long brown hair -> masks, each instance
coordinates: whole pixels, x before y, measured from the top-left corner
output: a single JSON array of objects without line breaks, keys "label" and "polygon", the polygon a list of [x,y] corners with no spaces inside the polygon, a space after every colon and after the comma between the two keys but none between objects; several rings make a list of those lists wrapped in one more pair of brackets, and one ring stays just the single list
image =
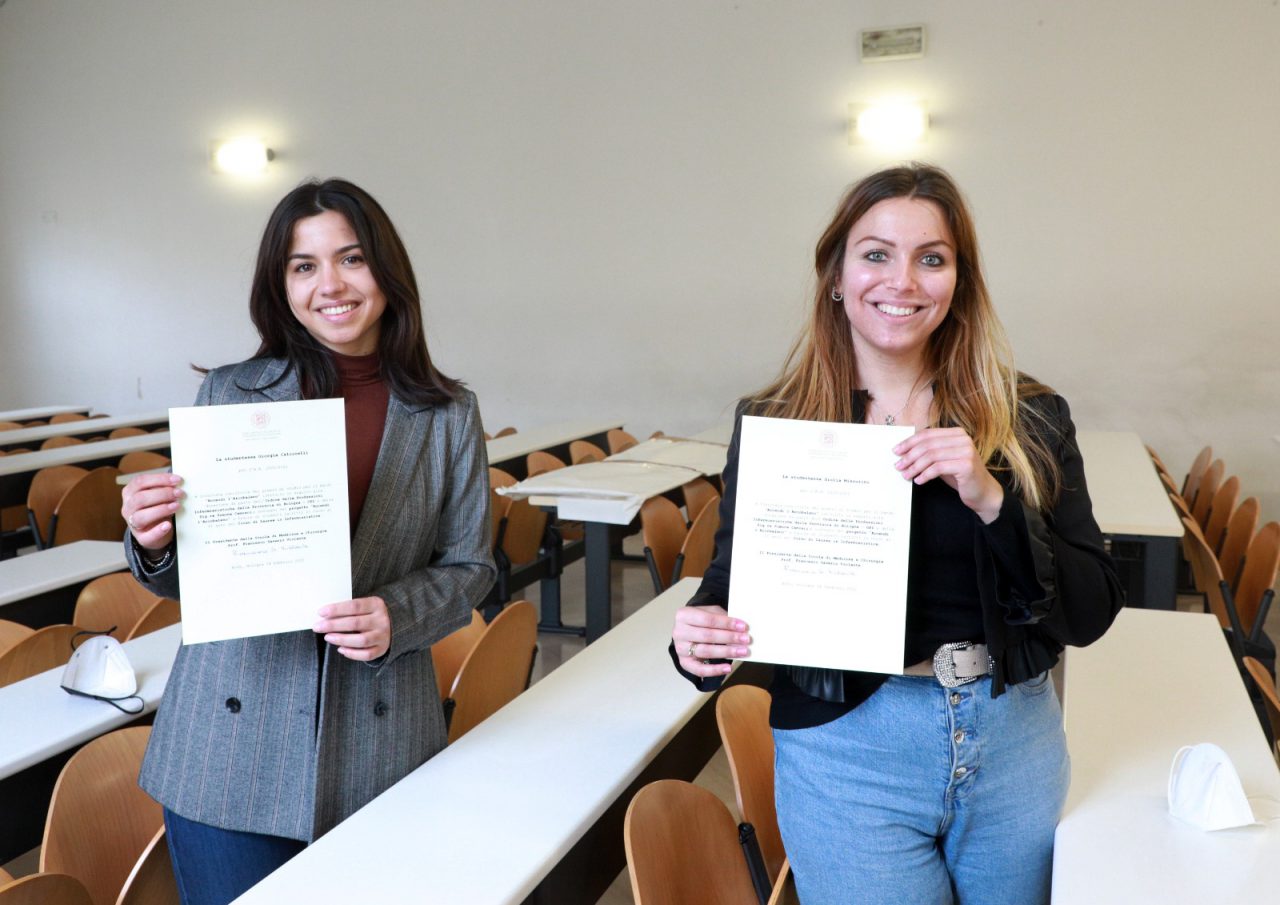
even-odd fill
[{"label": "long brown hair", "polygon": [[286,264],[297,221],[329,211],[340,213],[354,230],[375,281],[385,297],[387,305],[381,317],[378,345],[381,372],[392,393],[403,401],[427,406],[454,399],[462,383],[442,374],[432,363],[427,346],[417,285],[407,251],[385,211],[372,196],[354,184],[340,179],[308,180],[287,194],[270,214],[260,245],[250,295],[250,315],[262,341],[254,357],[285,358],[297,371],[304,398],[323,398],[336,394],[339,380],[329,350],[307,332],[290,310],[285,284]]},{"label": "long brown hair", "polygon": [[933,416],[936,424],[962,427],[970,434],[981,457],[992,469],[1010,469],[1015,490],[1034,508],[1045,510],[1056,497],[1061,475],[1054,454],[1032,423],[1043,420],[1034,407],[1021,405],[1024,399],[1053,392],[1047,387],[1016,372],[1007,338],[987,292],[972,218],[958,187],[946,172],[929,164],[913,163],[872,173],[854,185],[843,198],[815,250],[816,283],[811,319],[788,355],[780,377],[756,395],[754,411],[767,416],[824,421],[852,421],[858,382],[857,363],[848,318],[842,304],[832,300],[832,290],[839,285],[849,231],[875,204],[895,197],[931,201],[942,211],[955,243],[957,278],[948,316],[929,337],[925,352],[925,368],[934,380]]}]

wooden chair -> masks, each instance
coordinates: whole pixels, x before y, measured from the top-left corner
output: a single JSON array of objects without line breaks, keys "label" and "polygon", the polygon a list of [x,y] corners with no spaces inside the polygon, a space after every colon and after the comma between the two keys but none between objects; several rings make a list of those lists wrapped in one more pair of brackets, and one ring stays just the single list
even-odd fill
[{"label": "wooden chair", "polygon": [[12,882],[14,877],[2,868],[0,868],[0,887]]},{"label": "wooden chair", "polygon": [[566,467],[566,463],[553,454],[545,451],[535,451],[527,455],[526,459],[527,473],[529,477]]},{"label": "wooden chair", "polygon": [[634,436],[619,428],[608,430],[606,437],[610,455],[616,454],[632,447],[638,445],[639,441]]},{"label": "wooden chair", "polygon": [[1271,731],[1272,747],[1273,756],[1280,762],[1280,695],[1277,691],[1274,679],[1261,662],[1253,657],[1247,656],[1243,658],[1243,664],[1250,677],[1256,685],[1261,693]]},{"label": "wooden chair", "polygon": [[145,589],[127,572],[119,572],[102,576],[91,581],[82,589],[77,599],[72,621],[77,626],[88,631],[109,633],[121,642],[144,615],[160,598]]},{"label": "wooden chair", "polygon": [[777,880],[786,856],[778,827],[774,799],[774,744],[769,724],[770,694],[761,687],[748,685],[733,685],[724,689],[716,699],[716,721],[732,775],[739,812],[743,822],[753,826],[771,887]]},{"label": "wooden chair", "polygon": [[800,901],[794,878],[788,859],[784,859],[783,864],[770,896],[766,905],[800,905]]},{"label": "wooden chair", "polygon": [[1170,474],[1165,464],[1160,456],[1154,448],[1148,444],[1145,448],[1156,470],[1159,474],[1166,475]]},{"label": "wooden chair", "polygon": [[1191,504],[1193,516],[1203,530],[1206,526],[1208,515],[1214,497],[1224,478],[1225,466],[1222,460],[1218,459],[1213,462],[1202,478],[1194,500]]},{"label": "wooden chair", "polygon": [[1219,560],[1223,574],[1233,590],[1237,588],[1243,565],[1246,550],[1255,533],[1260,516],[1260,503],[1255,497],[1249,497],[1238,505],[1227,524],[1219,552]]},{"label": "wooden chair", "polygon": [[738,839],[736,824],[727,807],[709,790],[678,780],[660,780],[643,787],[631,800],[624,819],[624,842],[635,905],[741,905],[758,901]]},{"label": "wooden chair", "polygon": [[689,529],[680,550],[672,581],[687,577],[701,577],[711,562],[714,550],[715,535],[719,525],[719,510],[718,501],[708,501],[697,515]]},{"label": "wooden chair", "polygon": [[441,700],[448,700],[462,664],[485,631],[486,625],[479,611],[473,610],[469,624],[434,643],[431,648],[431,653]]},{"label": "wooden chair", "polygon": [[497,488],[511,486],[516,483],[516,479],[508,473],[500,469],[489,467],[491,529],[491,546],[496,549],[500,540],[503,522],[511,502],[511,498],[497,493]]},{"label": "wooden chair", "polygon": [[569,450],[572,464],[576,465],[594,461],[603,461],[607,456],[606,452],[598,446],[586,440],[575,440],[570,443]]},{"label": "wooden chair", "polygon": [[1183,499],[1187,501],[1189,505],[1193,503],[1198,490],[1201,479],[1211,463],[1213,455],[1211,446],[1206,446],[1195,457],[1184,480],[1181,492]]},{"label": "wooden chair", "polygon": [[37,873],[0,885],[0,905],[96,905],[82,883],[69,875],[55,873]]},{"label": "wooden chair", "polygon": [[68,662],[73,652],[71,639],[82,630],[73,625],[55,625],[38,629],[25,639],[19,641],[0,655],[0,688],[64,665]]},{"label": "wooden chair", "polygon": [[170,598],[157,598],[155,601],[126,634],[123,640],[127,641],[177,623],[181,620],[180,605],[178,601]]},{"label": "wooden chair", "polygon": [[508,426],[501,429],[494,434],[494,438],[498,438],[516,434],[518,430],[513,426]]},{"label": "wooden chair", "polygon": [[705,478],[699,477],[686,483],[681,489],[685,504],[686,519],[690,525],[708,502],[714,500],[718,506],[720,495],[713,484]]},{"label": "wooden chair", "polygon": [[640,511],[641,531],[644,547],[644,553],[656,594],[660,594],[673,583],[681,550],[688,533],[683,516],[676,505],[664,497],[652,497],[644,503]]},{"label": "wooden chair", "polygon": [[1184,515],[1189,518],[1191,517],[1191,512],[1190,508],[1177,489],[1171,477],[1162,474],[1160,477],[1165,486],[1166,491],[1170,500],[1180,517]]},{"label": "wooden chair", "polygon": [[55,509],[50,545],[62,545],[80,540],[118,541],[122,539],[127,525],[121,513],[121,489],[116,480],[120,473],[116,467],[104,466],[92,470],[67,490]]},{"label": "wooden chair", "polygon": [[1218,561],[1209,548],[1202,531],[1194,519],[1182,518],[1184,528],[1183,543],[1184,555],[1191,567],[1196,589],[1205,596],[1207,610],[1215,616],[1224,630],[1231,629],[1231,621],[1220,588],[1222,573]]},{"label": "wooden chair", "polygon": [[1235,509],[1240,490],[1240,479],[1233,475],[1225,480],[1219,487],[1211,502],[1204,527],[1205,538],[1211,549],[1216,552],[1221,549],[1222,540],[1229,520]]},{"label": "wooden chair", "polygon": [[65,764],[54,788],[45,827],[39,865],[40,872],[68,873],[85,885],[95,905],[114,905],[137,863],[163,826],[162,808],[137,786],[137,777],[150,732],[149,725],[118,730],[96,738],[82,748]]},{"label": "wooden chair", "polygon": [[33,476],[27,495],[27,518],[38,548],[45,549],[52,545],[54,512],[67,490],[88,473],[86,469],[77,466],[67,465],[41,469]]},{"label": "wooden chair", "polygon": [[1273,590],[1280,567],[1280,523],[1272,521],[1266,524],[1254,537],[1247,548],[1242,571],[1233,596],[1242,626],[1248,633],[1255,624],[1265,595]]},{"label": "wooden chair", "polygon": [[489,624],[460,667],[445,707],[449,728],[449,743],[453,743],[528,687],[537,646],[537,611],[529,601],[521,600],[508,605]]},{"label": "wooden chair", "polygon": [[171,465],[171,460],[167,457],[151,451],[134,451],[121,457],[118,468],[121,474],[131,474],[142,471],[148,471],[166,468]]},{"label": "wooden chair", "polygon": [[126,880],[115,905],[179,905],[180,900],[164,830],[163,825],[148,844]]},{"label": "wooden chair", "polygon": [[22,423],[11,421],[0,421],[0,431],[20,429],[24,426]]},{"label": "wooden chair", "polygon": [[48,419],[48,424],[54,424],[67,423],[87,420],[88,416],[77,413],[64,413],[54,415]]},{"label": "wooden chair", "polygon": [[[494,555],[498,570],[498,602],[505,603],[511,598],[510,584],[512,569],[535,562],[542,551],[548,520],[547,512],[530,504],[528,500],[503,497],[494,493],[497,501],[494,512]],[[514,484],[516,479],[502,471],[490,468],[490,487]]]},{"label": "wooden chair", "polygon": [[73,436],[55,436],[42,442],[40,446],[40,450],[46,450],[81,445],[86,442],[84,439]]},{"label": "wooden chair", "polygon": [[19,623],[7,620],[0,620],[0,654],[4,653],[18,643],[33,635],[35,630]]},{"label": "wooden chair", "polygon": [[147,434],[147,431],[138,427],[121,427],[113,430],[108,433],[108,439],[118,439],[136,436],[141,436]]}]

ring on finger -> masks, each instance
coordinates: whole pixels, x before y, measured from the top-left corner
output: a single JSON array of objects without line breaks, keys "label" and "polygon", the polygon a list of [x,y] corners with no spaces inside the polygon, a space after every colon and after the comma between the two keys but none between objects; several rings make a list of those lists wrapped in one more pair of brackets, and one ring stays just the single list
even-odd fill
[{"label": "ring on finger", "polygon": [[691,642],[688,647],[686,652],[686,656],[696,659],[694,652],[697,642]]}]

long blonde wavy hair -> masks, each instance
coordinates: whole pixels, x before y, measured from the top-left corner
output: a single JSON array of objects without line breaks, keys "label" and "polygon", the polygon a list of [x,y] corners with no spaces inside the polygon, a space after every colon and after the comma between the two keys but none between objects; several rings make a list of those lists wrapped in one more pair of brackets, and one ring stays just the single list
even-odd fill
[{"label": "long blonde wavy hair", "polygon": [[989,469],[1011,471],[1013,488],[1029,506],[1045,511],[1057,496],[1061,473],[1044,437],[1043,418],[1035,407],[1022,404],[1026,399],[1053,392],[1049,388],[1016,372],[1008,340],[987,293],[972,217],[958,188],[946,172],[929,164],[913,163],[872,173],[849,189],[818,243],[815,251],[816,282],[811,320],[789,352],[780,377],[753,397],[752,412],[767,416],[809,420],[844,422],[853,420],[854,396],[859,387],[851,328],[842,303],[832,300],[831,292],[840,282],[848,236],[854,224],[878,202],[896,197],[932,201],[944,214],[955,244],[958,276],[948,315],[929,338],[925,352],[926,373],[934,376],[934,398],[930,424],[965,428]]}]

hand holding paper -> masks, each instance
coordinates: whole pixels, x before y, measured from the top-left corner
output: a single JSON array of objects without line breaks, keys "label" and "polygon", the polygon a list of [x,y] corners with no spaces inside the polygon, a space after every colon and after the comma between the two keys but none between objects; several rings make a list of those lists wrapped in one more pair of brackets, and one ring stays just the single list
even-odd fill
[{"label": "hand holding paper", "polygon": [[904,477],[919,485],[939,477],[957,492],[964,504],[977,513],[984,523],[989,524],[999,515],[1004,493],[1003,488],[986,467],[968,433],[961,428],[931,428],[919,431],[894,447],[893,451],[901,457],[895,466]]}]

